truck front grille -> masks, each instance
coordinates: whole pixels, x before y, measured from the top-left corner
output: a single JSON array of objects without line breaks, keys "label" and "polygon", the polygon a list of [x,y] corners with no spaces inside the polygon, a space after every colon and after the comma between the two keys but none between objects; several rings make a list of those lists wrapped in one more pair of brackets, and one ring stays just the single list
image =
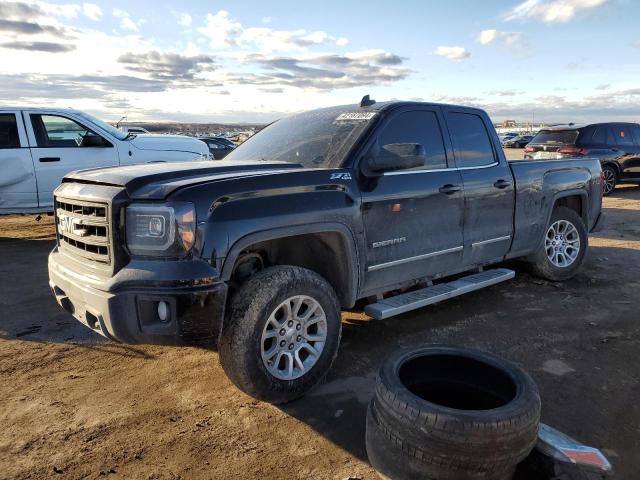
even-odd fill
[{"label": "truck front grille", "polygon": [[112,256],[109,214],[109,208],[107,204],[82,201],[56,197],[55,202],[58,244],[61,249],[74,256],[107,265],[111,264]]}]

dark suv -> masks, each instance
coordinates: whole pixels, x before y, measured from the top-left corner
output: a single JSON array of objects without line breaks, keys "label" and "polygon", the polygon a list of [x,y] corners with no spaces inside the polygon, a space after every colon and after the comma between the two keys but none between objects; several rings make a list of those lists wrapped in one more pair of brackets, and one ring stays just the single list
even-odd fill
[{"label": "dark suv", "polygon": [[543,159],[588,156],[600,159],[604,178],[603,191],[605,195],[611,194],[617,183],[635,183],[640,184],[640,124],[614,122],[583,125],[575,125],[571,124],[542,129],[525,148],[525,158],[532,159]]}]

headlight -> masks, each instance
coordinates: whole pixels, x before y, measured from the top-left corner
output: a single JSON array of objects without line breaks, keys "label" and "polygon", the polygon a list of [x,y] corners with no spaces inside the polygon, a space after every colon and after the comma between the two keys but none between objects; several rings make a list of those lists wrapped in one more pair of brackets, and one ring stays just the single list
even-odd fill
[{"label": "headlight", "polygon": [[128,248],[132,255],[151,256],[182,256],[191,249],[195,241],[196,214],[193,204],[186,202],[170,202],[162,205],[144,204],[133,204],[126,208],[126,239]]}]

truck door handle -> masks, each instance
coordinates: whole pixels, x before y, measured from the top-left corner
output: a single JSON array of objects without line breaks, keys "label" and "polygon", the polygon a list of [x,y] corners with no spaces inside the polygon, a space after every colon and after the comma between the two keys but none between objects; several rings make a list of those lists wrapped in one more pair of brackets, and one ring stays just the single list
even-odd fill
[{"label": "truck door handle", "polygon": [[42,157],[38,159],[41,162],[57,162],[61,160],[60,157]]},{"label": "truck door handle", "polygon": [[511,184],[511,182],[507,180],[503,179],[499,179],[493,184],[495,188],[503,189],[509,187]]},{"label": "truck door handle", "polygon": [[447,184],[439,188],[439,191],[444,194],[449,195],[450,195],[457,192],[461,190],[461,187],[458,185],[451,184]]}]

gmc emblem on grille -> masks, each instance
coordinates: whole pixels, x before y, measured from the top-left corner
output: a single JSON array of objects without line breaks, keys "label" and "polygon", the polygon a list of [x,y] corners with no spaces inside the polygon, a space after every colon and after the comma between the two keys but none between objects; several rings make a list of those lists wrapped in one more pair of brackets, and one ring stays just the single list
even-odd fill
[{"label": "gmc emblem on grille", "polygon": [[60,231],[72,234],[78,236],[84,236],[88,234],[88,230],[82,225],[81,220],[76,218],[65,215],[58,215],[58,222]]}]

